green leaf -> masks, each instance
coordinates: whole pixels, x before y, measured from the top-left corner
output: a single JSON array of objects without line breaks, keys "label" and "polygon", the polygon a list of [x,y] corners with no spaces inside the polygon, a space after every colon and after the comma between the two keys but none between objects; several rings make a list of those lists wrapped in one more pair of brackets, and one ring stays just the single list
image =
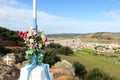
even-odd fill
[{"label": "green leaf", "polygon": [[32,55],[28,54],[30,55],[26,55],[25,58],[26,59],[32,59]]},{"label": "green leaf", "polygon": [[29,52],[29,54],[32,54],[36,52],[36,49],[31,49]]}]

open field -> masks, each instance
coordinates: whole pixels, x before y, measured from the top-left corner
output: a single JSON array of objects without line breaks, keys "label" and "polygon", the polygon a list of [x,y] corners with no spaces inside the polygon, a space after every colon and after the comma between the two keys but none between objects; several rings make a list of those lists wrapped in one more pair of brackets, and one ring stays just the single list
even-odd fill
[{"label": "open field", "polygon": [[62,59],[65,59],[72,63],[75,61],[78,61],[84,65],[85,65],[85,66],[88,71],[94,68],[98,68],[111,75],[112,76],[114,76],[120,79],[120,64],[116,64],[114,59],[106,59],[105,57],[99,56],[94,56],[83,52],[77,51],[74,52],[76,53],[72,56],[68,56],[60,55]]}]

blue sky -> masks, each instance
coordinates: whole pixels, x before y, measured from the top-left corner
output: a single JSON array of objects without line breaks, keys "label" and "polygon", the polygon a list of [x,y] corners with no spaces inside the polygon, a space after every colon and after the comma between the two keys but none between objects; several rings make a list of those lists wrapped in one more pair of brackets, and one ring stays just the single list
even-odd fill
[{"label": "blue sky", "polygon": [[[120,32],[119,30],[120,28],[120,0],[37,0],[37,9],[38,17],[37,15],[38,22],[38,26],[39,30],[42,29],[48,34],[59,33],[83,33],[102,32]],[[32,18],[32,0],[0,0],[0,26],[2,26],[12,30],[21,30],[25,31],[29,29],[29,27],[31,27],[33,23]]]}]

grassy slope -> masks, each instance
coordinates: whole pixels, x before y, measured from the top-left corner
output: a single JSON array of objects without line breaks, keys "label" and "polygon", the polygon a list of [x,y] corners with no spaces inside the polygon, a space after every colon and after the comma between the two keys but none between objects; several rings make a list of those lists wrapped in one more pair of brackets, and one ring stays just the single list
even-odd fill
[{"label": "grassy slope", "polygon": [[120,79],[120,64],[115,64],[115,62],[114,61],[110,59],[106,59],[102,57],[98,56],[93,56],[85,53],[77,52],[73,55],[75,56],[68,56],[60,55],[62,59],[65,59],[72,63],[75,61],[78,61],[86,66],[86,68],[88,71],[94,68],[99,68],[105,72],[109,73],[111,76],[114,76]]}]

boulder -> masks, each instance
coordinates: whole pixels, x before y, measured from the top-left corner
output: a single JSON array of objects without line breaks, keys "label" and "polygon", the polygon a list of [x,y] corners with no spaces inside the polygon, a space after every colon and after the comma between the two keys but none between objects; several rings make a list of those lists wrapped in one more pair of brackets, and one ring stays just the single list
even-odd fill
[{"label": "boulder", "polygon": [[20,74],[20,70],[13,66],[6,65],[4,64],[0,64],[0,80],[17,80],[18,79]]},{"label": "boulder", "polygon": [[[15,54],[13,53],[9,53],[7,54],[1,58],[1,61],[5,62],[4,63],[4,64],[11,65],[15,63]],[[7,61],[8,61],[8,62],[7,63]]]},{"label": "boulder", "polygon": [[56,80],[74,80],[75,74],[74,75],[74,70],[72,66],[72,64],[65,60],[60,61],[62,62],[57,62],[53,67],[52,65],[51,71],[53,74],[53,79]]}]

